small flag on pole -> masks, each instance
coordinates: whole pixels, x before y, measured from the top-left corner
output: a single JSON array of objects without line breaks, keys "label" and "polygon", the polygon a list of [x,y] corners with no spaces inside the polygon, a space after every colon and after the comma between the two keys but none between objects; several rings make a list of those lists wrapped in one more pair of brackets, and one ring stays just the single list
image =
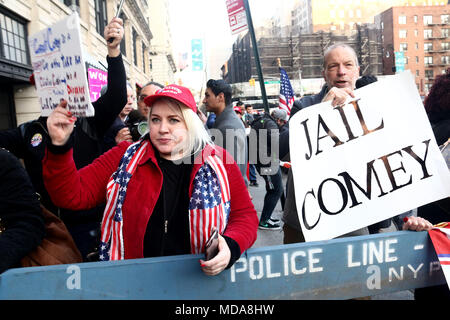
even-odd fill
[{"label": "small flag on pole", "polygon": [[279,108],[282,109],[286,110],[288,115],[290,115],[290,112],[292,107],[294,103],[294,92],[291,85],[289,78],[286,72],[283,68],[280,67],[280,89],[279,104]]},{"label": "small flag on pole", "polygon": [[450,290],[450,223],[441,223],[435,227],[431,230],[429,230],[429,234],[431,239],[443,271],[445,278]]}]

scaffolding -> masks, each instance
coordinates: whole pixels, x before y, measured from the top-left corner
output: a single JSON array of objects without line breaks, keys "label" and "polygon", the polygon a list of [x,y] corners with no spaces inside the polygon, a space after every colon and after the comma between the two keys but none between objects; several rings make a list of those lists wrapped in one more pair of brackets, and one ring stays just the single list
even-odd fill
[{"label": "scaffolding", "polygon": [[[349,36],[336,34],[332,32],[319,32],[311,34],[301,34],[294,37],[263,37],[258,40],[258,47],[264,79],[279,79],[278,59],[280,59],[281,65],[286,71],[290,79],[306,79],[321,78],[323,69],[323,58],[326,48],[336,43],[344,43],[352,47],[356,52],[361,68],[361,75],[382,75],[382,47],[380,31],[367,25],[358,26],[353,35]],[[233,45],[233,53],[227,63],[227,73],[222,76],[230,83],[246,82],[256,78],[256,68],[250,42],[245,35]]]}]

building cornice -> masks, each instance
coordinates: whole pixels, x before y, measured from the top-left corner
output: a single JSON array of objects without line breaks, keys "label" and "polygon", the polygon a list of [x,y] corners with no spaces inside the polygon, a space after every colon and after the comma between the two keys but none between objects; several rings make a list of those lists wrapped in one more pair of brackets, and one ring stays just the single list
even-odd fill
[{"label": "building cornice", "polygon": [[127,0],[127,2],[128,6],[132,13],[134,17],[137,21],[144,34],[145,37],[149,44],[153,37],[148,23],[144,16],[138,3],[136,0]]}]

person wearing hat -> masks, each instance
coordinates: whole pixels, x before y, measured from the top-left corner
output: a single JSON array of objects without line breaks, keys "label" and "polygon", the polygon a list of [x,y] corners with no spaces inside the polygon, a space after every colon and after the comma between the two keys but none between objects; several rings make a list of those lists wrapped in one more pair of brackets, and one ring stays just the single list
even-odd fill
[{"label": "person wearing hat", "polygon": [[272,116],[276,121],[279,128],[280,134],[287,130],[288,130],[288,127],[286,125],[288,121],[288,116],[286,110],[282,109],[276,109],[272,112]]},{"label": "person wearing hat", "polygon": [[46,186],[57,205],[78,209],[91,207],[103,202],[107,203],[103,218],[100,254],[100,260],[117,260],[205,252],[205,244],[215,228],[219,231],[218,254],[210,260],[200,259],[201,268],[206,275],[215,275],[233,264],[256,240],[258,220],[255,209],[250,199],[238,167],[232,158],[224,149],[214,145],[202,122],[197,115],[196,103],[190,91],[184,87],[173,84],[144,99],[149,108],[149,133],[135,143],[123,142],[94,161],[91,165],[78,171],[73,163],[70,134],[73,129],[74,120],[65,108],[65,102],[59,105],[47,120],[51,142],[48,146],[43,163],[43,173]]}]

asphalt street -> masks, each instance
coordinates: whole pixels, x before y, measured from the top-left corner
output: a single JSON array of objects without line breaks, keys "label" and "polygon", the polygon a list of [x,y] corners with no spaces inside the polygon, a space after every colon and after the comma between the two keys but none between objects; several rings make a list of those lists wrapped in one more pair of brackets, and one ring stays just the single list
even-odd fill
[{"label": "asphalt street", "polygon": [[[264,230],[258,229],[258,234],[257,239],[253,247],[275,246],[283,244],[283,230]],[[252,199],[259,218],[263,207],[264,197],[266,192],[265,189],[265,184],[262,177],[258,176],[259,187],[249,186],[249,191],[253,199]],[[414,300],[413,293],[408,290],[406,291],[401,291],[393,293],[377,295],[371,297],[372,300]],[[280,219],[281,221],[282,213],[281,204],[279,200],[271,218]],[[382,230],[382,232],[392,232],[396,230],[392,223],[390,227]],[[287,176],[283,175],[283,185],[285,186]]]}]

